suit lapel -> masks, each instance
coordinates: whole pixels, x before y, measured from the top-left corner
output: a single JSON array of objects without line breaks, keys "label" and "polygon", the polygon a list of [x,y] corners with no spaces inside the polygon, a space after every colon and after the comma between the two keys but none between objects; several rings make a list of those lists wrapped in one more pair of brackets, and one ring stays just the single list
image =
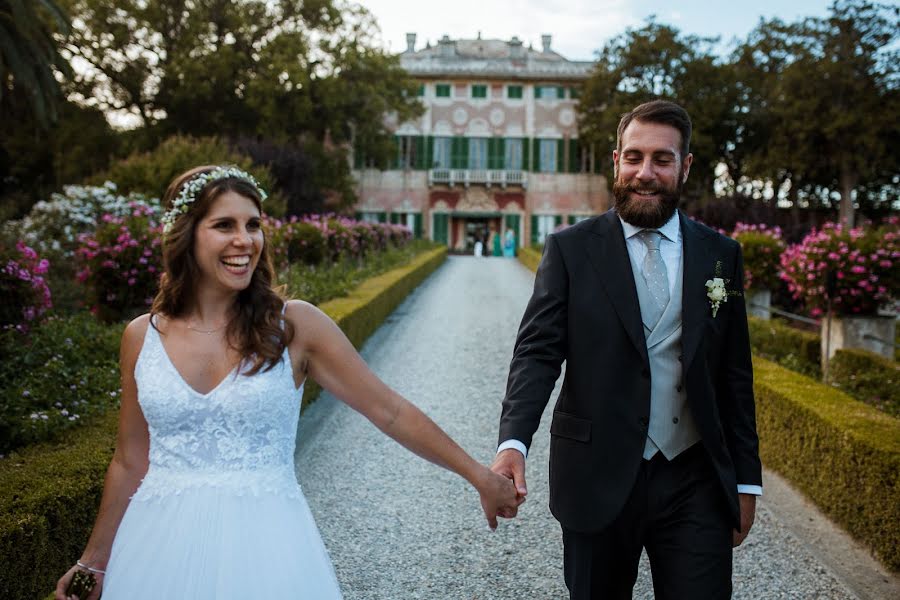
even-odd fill
[{"label": "suit lapel", "polygon": [[643,358],[644,365],[649,365],[646,343],[634,278],[621,224],[614,210],[610,210],[598,218],[590,232],[592,239],[585,246],[591,263],[599,277],[600,286],[609,298],[630,339]]},{"label": "suit lapel", "polygon": [[704,325],[710,309],[706,293],[705,282],[710,278],[714,264],[709,254],[708,244],[703,243],[707,233],[679,211],[683,245],[682,316],[683,332],[682,345],[684,357],[684,368],[688,367],[694,357],[705,329]]}]

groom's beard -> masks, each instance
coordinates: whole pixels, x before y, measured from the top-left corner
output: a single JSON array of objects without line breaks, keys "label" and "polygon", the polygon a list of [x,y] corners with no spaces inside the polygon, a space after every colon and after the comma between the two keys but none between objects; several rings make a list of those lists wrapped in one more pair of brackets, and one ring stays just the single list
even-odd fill
[{"label": "groom's beard", "polygon": [[[678,207],[683,187],[683,181],[680,177],[673,188],[668,188],[655,184],[624,183],[616,179],[613,185],[613,193],[615,200],[615,208],[620,217],[626,222],[637,227],[657,229],[666,223],[672,216]],[[642,198],[637,194],[637,190],[659,194],[659,199],[648,199]]]}]

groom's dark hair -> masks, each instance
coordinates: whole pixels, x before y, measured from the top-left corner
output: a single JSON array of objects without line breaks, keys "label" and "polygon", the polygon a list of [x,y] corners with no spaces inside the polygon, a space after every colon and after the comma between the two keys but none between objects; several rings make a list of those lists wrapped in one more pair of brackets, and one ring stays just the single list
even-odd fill
[{"label": "groom's dark hair", "polygon": [[692,125],[691,120],[686,110],[676,103],[664,100],[654,100],[642,104],[622,115],[617,130],[617,139],[616,150],[621,153],[621,140],[625,130],[631,122],[635,120],[645,123],[654,123],[668,125],[678,130],[681,135],[681,159],[683,160],[689,153]]}]

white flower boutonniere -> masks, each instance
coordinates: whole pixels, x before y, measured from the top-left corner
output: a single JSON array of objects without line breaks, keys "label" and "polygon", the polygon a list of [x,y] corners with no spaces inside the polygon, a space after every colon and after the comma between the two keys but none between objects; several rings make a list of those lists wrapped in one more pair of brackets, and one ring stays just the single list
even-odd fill
[{"label": "white flower boutonniere", "polygon": [[705,285],[707,289],[707,296],[709,299],[712,311],[713,318],[715,318],[721,303],[727,302],[728,294],[725,287],[725,282],[721,277],[717,277],[706,281]]}]

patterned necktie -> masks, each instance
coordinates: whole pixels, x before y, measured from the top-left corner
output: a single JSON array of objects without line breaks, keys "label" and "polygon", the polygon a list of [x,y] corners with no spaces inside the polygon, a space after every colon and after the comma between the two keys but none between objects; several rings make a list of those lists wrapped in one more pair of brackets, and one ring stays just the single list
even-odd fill
[{"label": "patterned necktie", "polygon": [[641,240],[646,246],[648,251],[643,261],[642,268],[642,274],[649,293],[650,305],[647,309],[651,314],[645,315],[648,323],[652,324],[651,329],[655,328],[669,301],[669,286],[666,266],[664,262],[659,248],[662,235],[658,230],[643,230],[638,234]]}]

